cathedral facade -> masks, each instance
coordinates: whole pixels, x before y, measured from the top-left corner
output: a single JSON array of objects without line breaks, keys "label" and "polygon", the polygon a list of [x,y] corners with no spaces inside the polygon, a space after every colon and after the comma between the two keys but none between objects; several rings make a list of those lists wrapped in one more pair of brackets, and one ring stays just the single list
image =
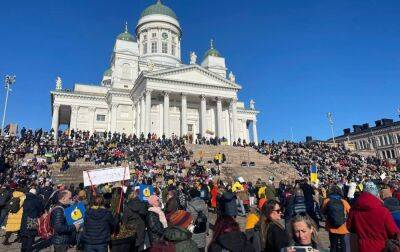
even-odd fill
[{"label": "cathedral facade", "polygon": [[130,34],[126,25],[125,30],[117,37],[112,53],[109,69],[104,72],[101,83],[95,85],[75,84],[73,90],[63,89],[60,77],[57,81],[56,89],[51,92],[52,118],[52,127],[56,132],[61,124],[67,125],[69,129],[89,131],[93,133],[107,131],[138,135],[152,133],[169,137],[173,135],[180,136],[190,136],[194,139],[199,136],[225,138],[230,144],[239,139],[258,143],[256,122],[259,111],[255,110],[252,99],[247,109],[243,102],[238,101],[238,93],[242,87],[237,83],[232,72],[228,74],[224,58],[214,46],[212,41],[201,62],[197,63],[197,55],[192,51],[189,64],[184,64],[181,60],[181,41],[182,31],[177,17],[173,10],[164,5],[159,0],[142,12],[135,30],[136,36]]}]

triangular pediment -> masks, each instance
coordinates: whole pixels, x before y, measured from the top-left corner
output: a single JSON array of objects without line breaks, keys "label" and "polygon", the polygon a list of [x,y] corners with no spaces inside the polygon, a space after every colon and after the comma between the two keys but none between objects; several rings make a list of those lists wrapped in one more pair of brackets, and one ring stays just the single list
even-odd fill
[{"label": "triangular pediment", "polygon": [[197,65],[188,65],[190,66],[185,66],[166,70],[162,70],[153,72],[146,73],[146,76],[166,79],[167,80],[172,80],[207,85],[219,87],[233,88],[238,89],[242,89],[239,85],[230,81],[215,73],[209,71]]}]

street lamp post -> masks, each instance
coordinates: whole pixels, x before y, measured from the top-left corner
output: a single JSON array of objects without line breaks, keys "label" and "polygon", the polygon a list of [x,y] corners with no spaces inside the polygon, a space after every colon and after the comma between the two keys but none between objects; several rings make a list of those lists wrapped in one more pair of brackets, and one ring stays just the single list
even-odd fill
[{"label": "street lamp post", "polygon": [[13,85],[16,81],[16,77],[15,75],[11,76],[12,75],[6,75],[5,78],[5,83],[6,95],[4,107],[2,122],[1,128],[2,132],[2,135],[4,135],[4,127],[6,115],[6,113],[8,101],[9,92],[13,90],[11,90],[11,85]]},{"label": "street lamp post", "polygon": [[331,130],[333,142],[335,144],[334,130],[333,127],[334,122],[333,121],[333,114],[330,112],[328,112],[327,115],[328,120]]}]

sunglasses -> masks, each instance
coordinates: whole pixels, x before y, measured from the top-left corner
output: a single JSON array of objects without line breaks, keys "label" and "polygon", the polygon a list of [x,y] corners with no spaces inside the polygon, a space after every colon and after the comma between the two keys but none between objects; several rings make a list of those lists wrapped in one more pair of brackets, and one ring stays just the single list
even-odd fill
[{"label": "sunglasses", "polygon": [[277,212],[278,214],[283,212],[282,211],[281,209],[277,209],[275,210],[271,210]]}]

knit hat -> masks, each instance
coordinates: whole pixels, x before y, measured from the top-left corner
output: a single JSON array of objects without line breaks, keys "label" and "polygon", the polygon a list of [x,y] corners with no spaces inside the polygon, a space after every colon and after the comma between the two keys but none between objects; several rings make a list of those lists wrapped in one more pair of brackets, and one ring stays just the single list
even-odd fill
[{"label": "knit hat", "polygon": [[148,203],[152,206],[154,207],[158,207],[159,205],[158,197],[155,195],[151,195],[148,199]]},{"label": "knit hat", "polygon": [[192,220],[191,214],[183,210],[179,210],[175,212],[169,217],[169,223],[173,226],[178,226],[185,229],[190,225],[193,219]]},{"label": "knit hat", "polygon": [[366,182],[364,187],[364,191],[372,194],[377,197],[379,197],[379,191],[376,185],[372,182]]}]

